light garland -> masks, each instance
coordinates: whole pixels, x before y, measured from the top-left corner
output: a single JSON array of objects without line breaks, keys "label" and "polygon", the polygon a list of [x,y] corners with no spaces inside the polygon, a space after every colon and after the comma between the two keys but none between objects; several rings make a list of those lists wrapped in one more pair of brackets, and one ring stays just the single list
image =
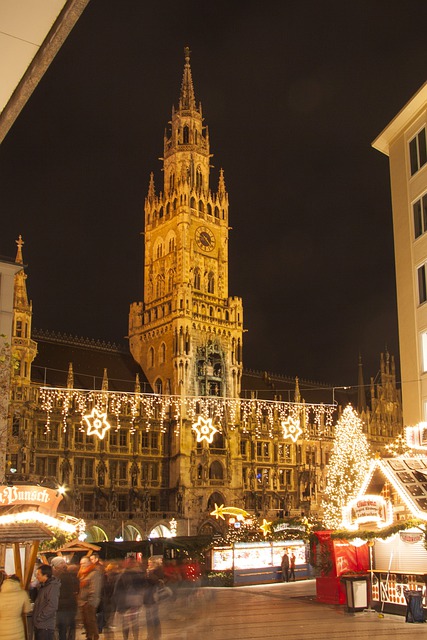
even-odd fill
[{"label": "light garland", "polygon": [[[298,437],[309,439],[333,436],[333,413],[336,409],[335,405],[297,403],[285,402],[277,400],[241,399],[213,396],[182,396],[120,392],[101,390],[90,391],[79,389],[42,387],[40,391],[41,407],[46,413],[46,431],[50,430],[51,416],[61,415],[63,430],[67,430],[71,415],[76,414],[80,416],[81,431],[85,431],[85,416],[91,416],[94,408],[101,414],[105,414],[105,419],[116,431],[120,429],[122,420],[126,417],[132,433],[139,429],[148,431],[157,424],[162,432],[166,432],[170,420],[174,420],[174,434],[178,435],[182,424],[188,420],[191,424],[197,423],[199,416],[215,423],[217,430],[221,432],[238,429],[243,433],[253,434],[256,438],[267,437],[272,438],[283,437],[283,424],[288,422],[289,428],[298,422],[301,432]],[[288,428],[289,438],[291,432]]]},{"label": "light garland", "polygon": [[13,513],[1,516],[0,517],[0,525],[5,524],[9,524],[21,522],[38,522],[44,524],[48,527],[53,528],[57,528],[65,533],[73,534],[80,528],[77,523],[74,524],[67,521],[44,514],[38,511],[22,511],[24,512]]}]

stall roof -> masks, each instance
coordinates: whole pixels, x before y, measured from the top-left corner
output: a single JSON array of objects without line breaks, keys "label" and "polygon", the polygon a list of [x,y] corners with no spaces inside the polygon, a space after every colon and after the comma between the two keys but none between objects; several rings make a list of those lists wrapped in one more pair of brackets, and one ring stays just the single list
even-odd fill
[{"label": "stall roof", "polygon": [[55,553],[77,553],[93,551],[100,551],[100,546],[93,544],[88,543],[81,541],[78,539],[74,539],[67,543],[59,549],[55,549]]},{"label": "stall roof", "polygon": [[31,542],[51,539],[53,536],[49,529],[43,525],[38,523],[31,523],[27,522],[23,523],[16,523],[0,524],[0,543],[5,544]]},{"label": "stall roof", "polygon": [[[427,457],[423,456],[405,457],[401,456],[396,458],[377,459],[373,461],[370,474],[368,474],[364,485],[361,490],[360,495],[365,494],[379,494],[386,480],[390,482],[410,511],[413,516],[423,520],[427,520]],[[380,488],[378,470],[382,474],[384,481]]]}]

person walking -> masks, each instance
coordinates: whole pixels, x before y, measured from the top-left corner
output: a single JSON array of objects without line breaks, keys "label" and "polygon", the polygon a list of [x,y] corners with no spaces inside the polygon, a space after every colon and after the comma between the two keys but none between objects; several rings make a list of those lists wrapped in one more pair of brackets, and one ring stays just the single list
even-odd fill
[{"label": "person walking", "polygon": [[25,640],[26,636],[25,629],[25,615],[31,612],[32,606],[27,592],[22,588],[18,577],[14,575],[3,580],[0,592],[0,626],[1,630],[0,635],[3,640]]},{"label": "person walking", "polygon": [[96,615],[97,609],[100,603],[101,597],[102,581],[103,577],[100,571],[97,570],[94,564],[92,564],[89,558],[86,556],[80,559],[80,567],[78,575],[80,586],[79,590],[78,603],[80,608],[82,620],[86,633],[86,640],[98,640],[99,633]]},{"label": "person walking", "polygon": [[161,640],[161,626],[159,612],[159,607],[157,599],[157,592],[160,586],[163,582],[164,575],[162,565],[162,558],[150,557],[148,561],[147,572],[147,581],[144,596],[144,603],[146,608],[147,640]]},{"label": "person walking", "polygon": [[289,580],[292,580],[292,576],[294,581],[296,580],[295,573],[295,568],[296,558],[294,552],[292,552],[292,554],[290,558],[290,569]]},{"label": "person walking", "polygon": [[39,584],[33,611],[33,623],[35,640],[53,640],[56,626],[56,613],[58,606],[60,587],[60,581],[54,576],[50,565],[43,564],[38,567],[36,574],[36,578]]},{"label": "person walking", "polygon": [[282,581],[288,582],[289,580],[289,569],[290,565],[288,553],[285,549],[285,551],[282,558],[281,565],[282,577]]},{"label": "person walking", "polygon": [[65,559],[61,556],[56,556],[51,561],[51,565],[53,569],[53,575],[60,580],[61,585],[60,589],[56,621],[56,625],[58,633],[58,640],[75,640],[76,626],[77,602],[77,598],[79,591],[79,582],[76,575],[71,571],[69,571]]}]

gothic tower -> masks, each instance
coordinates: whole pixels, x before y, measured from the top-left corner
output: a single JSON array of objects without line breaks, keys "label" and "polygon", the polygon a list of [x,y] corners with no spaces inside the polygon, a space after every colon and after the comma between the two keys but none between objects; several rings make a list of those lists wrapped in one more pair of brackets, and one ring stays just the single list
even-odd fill
[{"label": "gothic tower", "polygon": [[216,194],[210,190],[210,152],[208,128],[203,125],[202,107],[196,104],[190,65],[190,52],[186,47],[184,71],[178,108],[172,110],[171,129],[165,133],[163,164],[164,183],[162,192],[156,193],[153,174],[151,174],[145,205],[145,235],[144,302],[131,304],[129,323],[130,350],[133,356],[143,369],[155,392],[188,395],[212,395],[236,397],[241,393],[243,310],[241,298],[228,296],[228,198],[222,168]]},{"label": "gothic tower", "polygon": [[32,312],[32,304],[28,299],[26,284],[26,276],[23,264],[22,247],[24,243],[20,235],[17,244],[17,253],[15,261],[18,265],[22,265],[22,269],[15,275],[13,311],[12,342],[12,355],[14,359],[14,381],[21,390],[21,394],[27,395],[29,389],[31,378],[31,365],[37,353],[37,345],[31,338]]}]

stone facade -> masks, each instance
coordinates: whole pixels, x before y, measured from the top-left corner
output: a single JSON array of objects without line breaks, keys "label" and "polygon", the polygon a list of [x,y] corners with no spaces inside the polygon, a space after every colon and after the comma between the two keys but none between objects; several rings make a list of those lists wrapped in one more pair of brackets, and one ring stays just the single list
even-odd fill
[{"label": "stone facade", "polygon": [[[157,194],[152,175],[145,204],[145,250],[144,301],[131,304],[129,322],[130,354],[117,346],[52,334],[31,332],[32,307],[28,302],[21,243],[18,247],[17,264],[22,267],[15,278],[15,300],[12,344],[20,364],[14,372],[9,417],[7,480],[67,487],[60,511],[86,519],[89,541],[118,538],[133,539],[175,530],[179,536],[215,532],[222,524],[210,515],[216,504],[238,507],[271,520],[279,516],[319,513],[333,437],[333,426],[340,408],[353,398],[344,389],[242,369],[243,306],[240,298],[228,296],[228,199],[222,169],[216,194],[209,189],[210,155],[208,130],[203,124],[201,107],[196,105],[187,50],[178,109],[172,112],[171,130],[164,140],[163,191]],[[372,382],[372,407],[362,402],[369,436],[379,448],[402,429],[401,410],[394,372],[387,355],[379,384]],[[103,439],[89,434],[85,420],[95,408],[110,426]],[[211,437],[199,438],[193,424],[201,418],[214,429]]]}]

